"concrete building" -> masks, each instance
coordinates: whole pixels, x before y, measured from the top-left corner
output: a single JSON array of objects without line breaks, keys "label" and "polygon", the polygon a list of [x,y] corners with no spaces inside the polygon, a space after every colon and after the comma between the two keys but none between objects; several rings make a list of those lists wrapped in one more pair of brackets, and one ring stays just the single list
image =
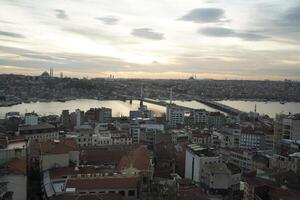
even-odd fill
[{"label": "concrete building", "polygon": [[231,163],[238,166],[244,172],[248,172],[253,170],[254,169],[253,162],[253,156],[257,153],[252,151],[239,149],[231,149],[225,148],[227,149],[220,149],[220,153],[222,156],[224,161]]},{"label": "concrete building", "polygon": [[175,105],[168,105],[166,108],[166,119],[168,123],[168,125],[172,128],[176,128],[178,126],[183,126],[184,124],[185,110]]},{"label": "concrete building", "polygon": [[26,159],[27,141],[23,140],[8,140],[8,138],[6,137],[1,137],[1,143],[5,142],[5,145],[1,147],[0,152],[0,164],[2,164],[14,159],[18,158],[22,159]]},{"label": "concrete building", "polygon": [[78,147],[76,143],[73,139],[65,139],[65,140],[49,142],[45,142],[35,143],[31,144],[28,151],[28,156],[30,163],[28,164],[34,167],[41,172],[57,167],[66,167],[71,166],[69,165],[75,166],[79,165],[79,152]]},{"label": "concrete building", "polygon": [[106,123],[98,123],[100,124],[96,125],[95,129],[92,129],[92,127],[88,125],[86,126],[81,126],[81,129],[77,129],[77,132],[68,134],[71,137],[75,137],[76,139],[77,144],[81,147],[102,146],[117,144],[127,145],[133,143],[133,139],[131,135],[130,135],[128,131],[116,130],[109,130],[108,128],[108,124]]},{"label": "concrete building", "polygon": [[111,108],[107,108],[104,107],[100,108],[98,112],[99,112],[99,122],[102,123],[107,123],[111,122],[112,114],[112,110]]},{"label": "concrete building", "polygon": [[59,138],[59,133],[56,128],[56,127],[50,124],[48,124],[44,123],[44,124],[33,125],[19,126],[18,131],[16,134],[17,135],[24,136],[27,140],[32,141],[36,141],[40,142],[58,140]]},{"label": "concrete building", "polygon": [[62,126],[67,129],[70,128],[71,123],[70,118],[69,110],[64,110],[62,111],[61,120]]},{"label": "concrete building", "polygon": [[262,131],[254,130],[251,128],[249,129],[243,129],[241,134],[240,137],[240,148],[247,149],[260,149],[262,150],[266,148],[265,141],[265,135]]},{"label": "concrete building", "polygon": [[83,124],[84,120],[84,111],[79,110],[81,109],[76,109],[75,114],[76,112],[76,127],[79,127]]},{"label": "concrete building", "polygon": [[172,143],[175,144],[177,144],[181,142],[188,142],[190,137],[190,133],[185,129],[175,129],[171,130]]},{"label": "concrete building", "polygon": [[212,135],[206,131],[195,130],[193,131],[192,132],[191,137],[191,141],[193,144],[197,144],[203,146],[210,146],[212,143]]},{"label": "concrete building", "polygon": [[192,111],[191,114],[193,121],[193,125],[197,125],[203,127],[207,127],[208,123],[208,112],[206,110],[202,109],[196,109]]},{"label": "concrete building", "polygon": [[276,115],[274,123],[274,152],[276,153],[280,153],[280,150],[282,139],[300,140],[300,114],[290,115],[278,114],[280,115]]},{"label": "concrete building", "polygon": [[[15,158],[5,163],[0,166],[0,193],[1,199],[18,200],[22,200],[26,199],[27,195],[27,168],[26,159]],[[4,194],[1,186],[5,186],[5,190]],[[1,195],[2,192],[3,195]]]},{"label": "concrete building", "polygon": [[132,138],[132,142],[135,144],[138,144],[140,141],[140,135],[141,133],[139,124],[130,124],[129,129],[129,134],[130,134]]},{"label": "concrete building", "polygon": [[208,126],[211,128],[216,128],[218,129],[222,127],[226,124],[226,117],[223,113],[217,112],[210,112],[208,115]]},{"label": "concrete building", "polygon": [[25,125],[37,125],[38,123],[38,115],[36,113],[32,112],[33,113],[26,113],[25,116]]},{"label": "concrete building", "polygon": [[222,163],[208,163],[204,165],[203,171],[203,175],[201,178],[201,187],[210,192],[211,193],[225,193],[229,190],[234,191],[239,191],[240,189],[241,172],[240,168],[230,163],[226,163],[220,162]]},{"label": "concrete building", "polygon": [[190,144],[189,146],[188,144],[186,151],[185,172],[185,178],[187,178],[199,183],[200,181],[201,183],[201,178],[204,174],[203,175],[203,171],[205,164],[210,163],[220,163],[221,161],[221,157],[216,154],[211,150],[213,149],[205,148],[195,144]]}]

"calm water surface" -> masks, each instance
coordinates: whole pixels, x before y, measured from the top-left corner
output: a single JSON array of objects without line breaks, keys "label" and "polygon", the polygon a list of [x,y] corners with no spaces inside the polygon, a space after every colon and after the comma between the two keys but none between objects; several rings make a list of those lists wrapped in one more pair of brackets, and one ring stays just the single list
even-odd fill
[{"label": "calm water surface", "polygon": [[[123,116],[128,116],[130,110],[137,110],[139,106],[139,101],[135,100],[131,104],[127,101],[109,100],[105,101],[86,99],[78,99],[70,101],[62,102],[47,102],[25,103],[20,104],[9,107],[0,107],[0,118],[4,118],[5,113],[14,111],[19,112],[22,116],[26,112],[30,112],[34,111],[40,115],[48,115],[52,114],[59,115],[61,114],[62,110],[67,109],[71,112],[75,111],[78,108],[85,111],[90,108],[105,107],[112,108],[112,113],[114,117]],[[278,102],[272,102],[264,103],[266,102],[248,101],[219,101],[219,102],[246,112],[253,111],[256,104],[257,108],[257,112],[267,114],[271,117],[274,117],[276,113],[282,112],[288,114],[289,112],[294,113],[300,113],[300,103],[289,103],[281,104]],[[209,111],[216,111],[216,110],[196,101],[174,101],[174,103],[180,105],[197,109],[205,109]],[[155,115],[158,116],[165,112],[166,108],[164,107],[149,103],[144,103],[144,105],[147,105],[149,109],[154,111]]]},{"label": "calm water surface", "polygon": [[227,100],[225,101],[217,101],[219,102],[226,105],[230,106],[245,112],[254,111],[256,104],[256,109],[258,113],[265,114],[269,115],[269,116],[274,118],[277,113],[281,113],[288,114],[289,112],[293,114],[298,113],[300,113],[300,103],[293,102],[282,104],[279,103],[281,102],[270,102],[264,103],[266,102],[250,101],[235,101]]}]

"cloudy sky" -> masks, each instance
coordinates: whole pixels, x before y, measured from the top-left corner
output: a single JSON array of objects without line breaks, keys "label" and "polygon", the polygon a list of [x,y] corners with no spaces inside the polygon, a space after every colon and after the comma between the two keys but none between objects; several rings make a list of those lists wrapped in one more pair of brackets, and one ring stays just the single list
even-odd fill
[{"label": "cloudy sky", "polygon": [[272,79],[279,80],[286,79],[300,80],[300,0],[150,0],[116,0],[112,1],[102,0],[0,0],[0,73],[12,73],[38,75],[52,66],[57,77],[61,71],[67,76],[78,77],[106,77],[113,73],[115,77],[130,78],[186,78],[195,72],[199,78],[229,79]]}]

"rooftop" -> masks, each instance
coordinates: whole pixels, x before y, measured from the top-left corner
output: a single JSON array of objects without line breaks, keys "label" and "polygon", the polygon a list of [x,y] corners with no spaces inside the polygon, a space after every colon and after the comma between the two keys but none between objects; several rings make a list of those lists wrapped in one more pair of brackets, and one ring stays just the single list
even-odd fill
[{"label": "rooftop", "polygon": [[139,181],[139,177],[124,177],[118,176],[120,177],[111,176],[107,176],[109,177],[105,177],[85,178],[74,178],[68,179],[66,184],[66,188],[76,188],[76,190],[83,190],[102,189],[134,189],[138,187]]},{"label": "rooftop", "polygon": [[118,194],[109,193],[105,194],[91,195],[86,195],[68,194],[63,194],[61,195],[55,196],[50,200],[123,200],[123,197],[120,195]]},{"label": "rooftop", "polygon": [[55,126],[52,125],[47,123],[42,123],[44,124],[32,125],[27,125],[21,126],[19,127],[19,131],[29,131],[34,130],[49,129],[55,129]]}]

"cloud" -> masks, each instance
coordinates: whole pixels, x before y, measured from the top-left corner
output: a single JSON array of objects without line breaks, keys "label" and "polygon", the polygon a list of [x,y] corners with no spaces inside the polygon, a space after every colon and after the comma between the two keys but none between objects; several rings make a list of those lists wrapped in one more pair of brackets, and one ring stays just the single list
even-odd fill
[{"label": "cloud", "polygon": [[56,13],[56,17],[60,19],[68,19],[68,17],[65,11],[60,9],[56,9],[54,10]]},{"label": "cloud", "polygon": [[0,31],[0,36],[4,36],[16,38],[24,38],[24,36],[20,34],[11,32],[4,31]]},{"label": "cloud", "polygon": [[113,16],[107,16],[103,17],[99,17],[95,19],[102,21],[104,24],[109,25],[113,25],[118,24],[116,23],[120,20],[119,19]]},{"label": "cloud", "polygon": [[300,26],[300,5],[299,5],[295,7],[293,7],[287,10],[283,16],[278,20],[278,24],[283,25],[281,26],[298,27]]},{"label": "cloud", "polygon": [[238,38],[249,41],[257,41],[262,40],[268,38],[267,36],[261,35],[255,33],[249,32],[241,32],[233,30],[228,28],[218,27],[205,27],[207,28],[203,28],[198,31],[201,34],[212,37],[233,37]]},{"label": "cloud", "polygon": [[212,23],[225,22],[229,20],[227,19],[226,19],[224,10],[223,9],[215,8],[198,8],[192,10],[188,13],[182,17],[181,16],[180,20],[189,21],[197,23]]},{"label": "cloud", "polygon": [[165,39],[164,34],[162,33],[155,32],[150,28],[141,28],[137,29],[133,29],[132,31],[132,35],[134,35],[134,36],[148,39],[157,40],[161,40]]}]

